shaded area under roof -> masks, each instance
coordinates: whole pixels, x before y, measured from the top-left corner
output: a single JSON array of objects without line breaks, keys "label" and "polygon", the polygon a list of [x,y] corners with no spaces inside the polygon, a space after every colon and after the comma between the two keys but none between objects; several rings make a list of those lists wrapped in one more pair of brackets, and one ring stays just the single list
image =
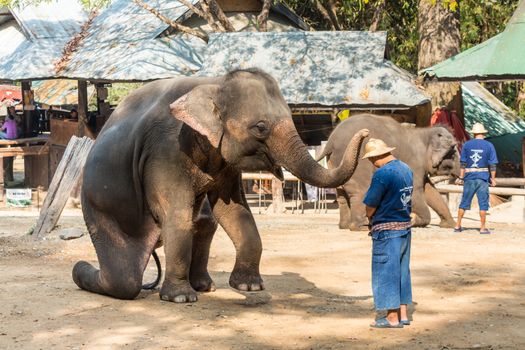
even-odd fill
[{"label": "shaded area under roof", "polygon": [[521,0],[513,16],[510,20],[503,32],[482,43],[467,50],[440,63],[419,72],[427,78],[434,78],[440,81],[471,81],[518,80],[525,79],[525,0]]},{"label": "shaded area under roof", "polygon": [[514,164],[520,164],[522,161],[522,140],[525,135],[525,122],[512,110],[505,105],[477,82],[464,82],[462,85],[462,96],[464,105],[465,127],[467,131],[471,130],[474,123],[479,122],[483,124],[488,131],[487,137],[494,144],[500,162],[510,162]]},{"label": "shaded area under roof", "polygon": [[222,75],[232,70],[255,67],[262,69],[277,78],[286,101],[293,106],[320,106],[406,108],[430,101],[414,84],[409,74],[384,59],[386,40],[386,32],[298,32],[216,33],[210,35],[203,67],[198,75],[211,76]]}]

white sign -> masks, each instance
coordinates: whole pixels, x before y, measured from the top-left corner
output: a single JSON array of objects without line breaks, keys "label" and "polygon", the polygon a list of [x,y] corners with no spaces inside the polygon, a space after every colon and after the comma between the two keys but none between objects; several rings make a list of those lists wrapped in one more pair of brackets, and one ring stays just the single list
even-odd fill
[{"label": "white sign", "polygon": [[31,197],[32,199],[31,192],[31,188],[26,188],[24,189],[6,189],[6,200],[7,206],[14,207],[26,207],[32,204]]}]

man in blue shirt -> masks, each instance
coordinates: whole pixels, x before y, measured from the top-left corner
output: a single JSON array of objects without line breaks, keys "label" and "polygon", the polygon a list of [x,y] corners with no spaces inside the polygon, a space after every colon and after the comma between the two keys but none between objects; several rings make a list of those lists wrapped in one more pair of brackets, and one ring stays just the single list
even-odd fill
[{"label": "man in blue shirt", "polygon": [[459,185],[463,184],[464,188],[461,202],[459,206],[457,223],[453,232],[461,232],[463,228],[461,225],[465,210],[470,210],[471,203],[475,193],[478,199],[480,219],[481,220],[480,231],[481,234],[488,234],[492,233],[486,227],[486,214],[489,208],[489,181],[491,186],[496,186],[496,167],[498,162],[496,152],[493,145],[484,139],[485,135],[487,131],[481,123],[475,123],[471,132],[474,136],[474,139],[467,141],[463,146],[460,159],[461,167],[460,176],[456,182]]},{"label": "man in blue shirt", "polygon": [[391,153],[395,148],[389,147],[381,140],[372,138],[366,145],[364,158],[368,158],[377,169],[372,178],[371,184],[365,196],[366,214],[369,220],[370,232],[373,241],[372,258],[372,286],[376,311],[387,310],[387,315],[383,318],[377,319],[371,326],[377,328],[400,328],[411,323],[408,318],[407,306],[412,300],[410,269],[411,223],[411,200],[413,188],[413,175],[411,169],[404,163],[396,159]]}]

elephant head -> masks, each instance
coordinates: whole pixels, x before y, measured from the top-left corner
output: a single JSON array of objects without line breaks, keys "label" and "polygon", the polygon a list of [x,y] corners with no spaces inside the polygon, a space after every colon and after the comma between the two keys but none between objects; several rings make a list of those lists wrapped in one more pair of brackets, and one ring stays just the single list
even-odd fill
[{"label": "elephant head", "polygon": [[296,130],[292,120],[290,109],[286,103],[275,80],[269,75],[256,69],[234,71],[219,79],[216,84],[199,85],[170,105],[172,115],[206,137],[212,146],[220,151],[222,157],[227,163],[245,171],[269,171],[282,180],[283,175],[280,167],[283,166],[303,181],[318,187],[336,187],[348,181],[357,165],[360,147],[363,140],[368,134],[368,130],[361,130],[353,138],[346,151],[344,160],[337,169],[326,169],[318,164],[310,155]]},{"label": "elephant head", "polygon": [[459,154],[456,141],[453,135],[445,128],[440,126],[436,126],[428,129],[428,134],[425,136],[428,138],[427,149],[427,157],[428,161],[427,170],[430,176],[448,175],[459,176],[460,165],[459,158]]}]

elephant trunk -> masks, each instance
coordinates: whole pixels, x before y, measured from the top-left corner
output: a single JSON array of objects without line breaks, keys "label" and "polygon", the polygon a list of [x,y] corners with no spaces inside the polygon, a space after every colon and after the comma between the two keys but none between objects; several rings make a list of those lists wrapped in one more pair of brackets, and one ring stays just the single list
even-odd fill
[{"label": "elephant trunk", "polygon": [[348,181],[357,167],[361,146],[363,141],[368,135],[370,131],[363,129],[356,133],[347,147],[344,157],[340,165],[334,169],[327,169],[318,164],[312,157],[298,134],[292,121],[286,120],[275,125],[271,136],[267,141],[270,150],[278,165],[283,166],[302,181],[317,187],[328,188],[334,188],[342,185]]}]

